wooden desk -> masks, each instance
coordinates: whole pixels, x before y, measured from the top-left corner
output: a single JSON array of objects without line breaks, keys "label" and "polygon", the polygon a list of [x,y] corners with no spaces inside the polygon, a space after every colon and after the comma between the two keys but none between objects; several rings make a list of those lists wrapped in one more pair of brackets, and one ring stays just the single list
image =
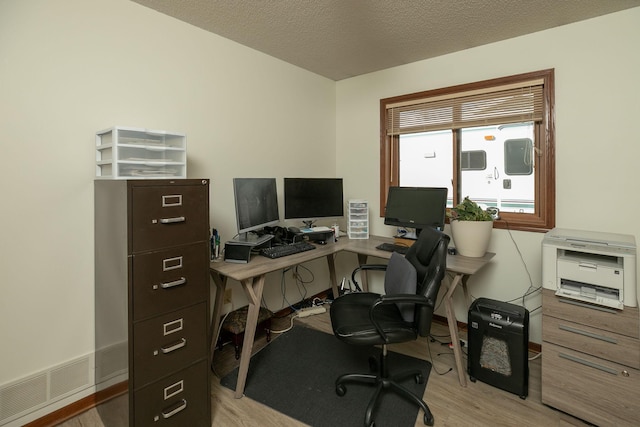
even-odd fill
[{"label": "wooden desk", "polygon": [[275,259],[266,258],[258,255],[252,256],[250,262],[244,264],[219,261],[210,263],[210,274],[217,288],[213,314],[211,322],[211,334],[210,353],[212,358],[215,350],[222,309],[223,305],[227,279],[230,278],[240,282],[249,302],[249,306],[241,356],[238,377],[235,394],[236,399],[242,397],[250,361],[266,274],[323,257],[327,259],[334,298],[338,297],[338,292],[335,268],[335,254],[343,249],[349,243],[349,239],[343,238],[337,242],[324,245],[317,245],[316,249]]},{"label": "wooden desk", "polygon": [[[213,316],[211,322],[212,333],[211,346],[211,358],[214,354],[222,308],[224,304],[224,296],[227,278],[230,278],[240,282],[249,302],[249,307],[235,394],[236,399],[243,396],[250,361],[266,274],[326,256],[329,269],[329,273],[334,298],[338,297],[338,291],[335,267],[335,255],[341,251],[357,253],[359,265],[366,263],[369,255],[389,260],[391,253],[374,248],[382,242],[392,242],[391,238],[372,236],[368,239],[352,240],[342,237],[338,242],[325,245],[319,245],[313,250],[272,260],[261,256],[254,256],[249,263],[242,264],[219,261],[210,263],[210,273],[217,288]],[[452,305],[452,296],[458,285],[462,284],[468,301],[466,281],[469,276],[474,274],[490,261],[494,254],[488,252],[483,258],[469,258],[458,255],[447,257],[447,270],[455,274],[454,278],[445,297],[445,305],[459,378],[461,386],[466,386],[466,370],[463,363],[455,315]],[[363,288],[366,292],[368,288],[366,276],[363,276]]]}]

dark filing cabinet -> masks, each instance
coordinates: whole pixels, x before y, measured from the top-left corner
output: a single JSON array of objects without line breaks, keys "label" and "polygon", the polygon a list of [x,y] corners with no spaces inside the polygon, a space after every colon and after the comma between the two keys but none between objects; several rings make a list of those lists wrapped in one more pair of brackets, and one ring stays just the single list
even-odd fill
[{"label": "dark filing cabinet", "polygon": [[97,407],[105,426],[211,426],[209,349],[209,181],[205,179],[154,179],[150,180],[95,180],[95,298],[96,388],[98,393],[116,389],[126,381],[128,394]]}]

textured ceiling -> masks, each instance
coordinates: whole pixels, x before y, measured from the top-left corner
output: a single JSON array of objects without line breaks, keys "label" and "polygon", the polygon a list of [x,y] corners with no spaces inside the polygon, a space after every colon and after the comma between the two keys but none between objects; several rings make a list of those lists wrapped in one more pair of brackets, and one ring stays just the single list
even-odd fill
[{"label": "textured ceiling", "polygon": [[634,7],[640,6],[640,0],[131,0],[140,4],[333,80],[339,80],[527,34]]}]

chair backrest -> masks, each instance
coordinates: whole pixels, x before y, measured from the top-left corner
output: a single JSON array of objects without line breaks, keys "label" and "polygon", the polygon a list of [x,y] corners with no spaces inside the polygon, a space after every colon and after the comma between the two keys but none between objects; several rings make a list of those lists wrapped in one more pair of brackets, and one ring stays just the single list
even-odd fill
[{"label": "chair backrest", "polygon": [[416,293],[424,296],[432,301],[433,305],[429,307],[425,306],[421,306],[416,312],[415,321],[417,330],[420,336],[428,336],[434,309],[441,282],[443,280],[446,270],[447,248],[450,240],[449,236],[437,230],[430,228],[425,228],[421,232],[416,242],[410,247],[405,256],[406,259],[415,267],[417,275],[417,284]]},{"label": "chair backrest", "polygon": [[[385,294],[416,294],[417,286],[417,272],[413,264],[397,252],[393,252],[390,258],[386,268],[384,283]],[[415,304],[401,303],[397,304],[403,318],[407,322],[413,322],[415,318],[414,313],[414,308]]]}]

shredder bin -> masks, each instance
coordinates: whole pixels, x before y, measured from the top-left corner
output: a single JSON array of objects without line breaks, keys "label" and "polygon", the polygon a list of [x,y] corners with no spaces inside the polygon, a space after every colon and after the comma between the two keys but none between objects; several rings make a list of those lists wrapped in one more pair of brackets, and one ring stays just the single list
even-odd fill
[{"label": "shredder bin", "polygon": [[496,387],[518,395],[524,400],[528,394],[528,375],[529,311],[524,307],[504,302],[483,298],[479,298],[473,302],[468,311],[468,371],[471,381],[479,380]]}]

